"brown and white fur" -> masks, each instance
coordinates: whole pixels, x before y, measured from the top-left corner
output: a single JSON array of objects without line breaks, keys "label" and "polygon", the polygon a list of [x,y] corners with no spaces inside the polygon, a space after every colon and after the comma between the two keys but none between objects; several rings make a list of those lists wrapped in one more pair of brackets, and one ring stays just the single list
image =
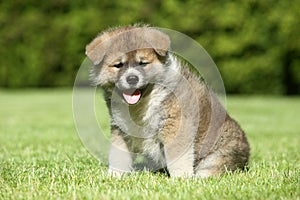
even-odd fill
[{"label": "brown and white fur", "polygon": [[154,28],[143,26],[129,26],[109,30],[100,34],[86,48],[86,53],[94,66],[92,76],[94,83],[104,89],[106,102],[111,116],[111,147],[109,157],[109,171],[114,175],[135,171],[134,164],[136,155],[141,154],[148,158],[149,162],[145,164],[145,168],[154,169],[166,166],[171,177],[186,177],[195,176],[206,177],[223,173],[227,170],[232,171],[243,168],[247,165],[250,151],[246,136],[238,124],[231,118],[215,96],[200,77],[191,72],[190,67],[170,52],[170,39],[167,35]]}]

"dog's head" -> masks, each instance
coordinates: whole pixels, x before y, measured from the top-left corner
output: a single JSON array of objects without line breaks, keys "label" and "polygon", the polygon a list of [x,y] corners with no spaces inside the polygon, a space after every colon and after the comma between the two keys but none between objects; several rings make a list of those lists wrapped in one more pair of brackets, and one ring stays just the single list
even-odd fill
[{"label": "dog's head", "polygon": [[144,90],[151,84],[155,84],[165,78],[164,76],[165,65],[167,61],[168,52],[170,45],[170,40],[167,35],[153,28],[147,27],[131,26],[116,29],[103,33],[94,39],[86,48],[86,53],[90,60],[93,62],[94,66],[92,77],[95,84],[107,88],[115,87],[128,104],[136,104],[140,100]]}]

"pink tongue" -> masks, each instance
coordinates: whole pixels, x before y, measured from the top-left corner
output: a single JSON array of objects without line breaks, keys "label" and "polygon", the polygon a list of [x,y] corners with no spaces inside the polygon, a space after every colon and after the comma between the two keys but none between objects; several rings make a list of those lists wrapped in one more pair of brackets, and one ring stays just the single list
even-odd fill
[{"label": "pink tongue", "polygon": [[136,104],[139,100],[141,96],[141,94],[140,90],[136,90],[133,94],[127,94],[124,92],[123,91],[123,96],[125,100],[128,104]]}]

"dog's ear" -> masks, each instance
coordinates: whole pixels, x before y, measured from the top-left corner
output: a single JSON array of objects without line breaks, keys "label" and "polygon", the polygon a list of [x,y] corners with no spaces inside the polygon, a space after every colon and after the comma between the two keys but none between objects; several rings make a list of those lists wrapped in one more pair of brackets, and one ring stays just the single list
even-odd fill
[{"label": "dog's ear", "polygon": [[153,28],[146,28],[146,30],[144,32],[145,39],[153,48],[156,52],[158,54],[161,56],[166,56],[166,55],[170,48],[170,39],[168,35],[160,31]]},{"label": "dog's ear", "polygon": [[109,45],[109,41],[104,39],[108,39],[104,36],[106,35],[101,35],[97,37],[91,42],[91,43],[86,46],[86,54],[91,61],[92,61],[94,65],[96,65],[100,64],[104,57],[106,53],[107,49]]}]

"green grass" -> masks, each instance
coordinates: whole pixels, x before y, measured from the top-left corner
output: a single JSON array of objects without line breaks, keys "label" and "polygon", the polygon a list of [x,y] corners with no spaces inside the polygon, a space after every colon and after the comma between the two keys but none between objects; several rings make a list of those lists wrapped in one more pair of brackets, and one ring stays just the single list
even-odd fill
[{"label": "green grass", "polygon": [[231,96],[227,98],[227,107],[232,116],[237,119],[247,134],[251,145],[251,153],[250,168],[248,172],[236,173],[207,179],[193,178],[189,179],[169,178],[162,174],[140,173],[118,179],[107,176],[106,172],[107,168],[101,164],[86,151],[77,135],[72,116],[72,90],[43,90],[39,91],[25,90],[23,91],[0,91],[0,199],[300,199],[300,156],[299,152],[300,142],[300,98]]}]

